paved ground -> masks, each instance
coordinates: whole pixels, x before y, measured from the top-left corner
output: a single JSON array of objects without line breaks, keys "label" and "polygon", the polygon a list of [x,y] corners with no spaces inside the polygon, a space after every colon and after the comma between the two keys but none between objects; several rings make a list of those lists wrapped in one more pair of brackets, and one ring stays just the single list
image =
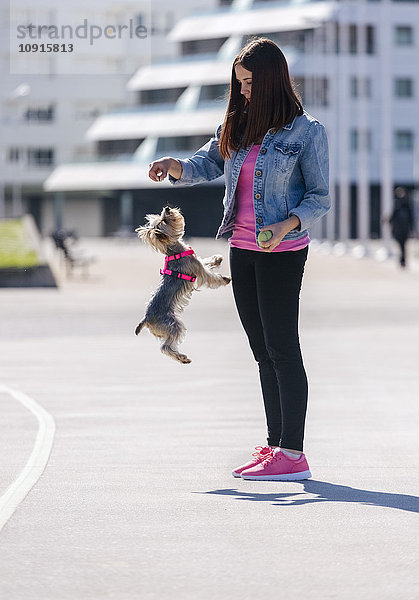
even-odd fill
[{"label": "paved ground", "polygon": [[[191,365],[179,365],[160,354],[157,343],[146,330],[137,339],[133,332],[159,276],[160,258],[138,242],[113,241],[88,243],[99,260],[90,268],[90,277],[65,280],[59,290],[1,290],[0,384],[23,392],[55,418],[55,441],[46,470],[0,532],[0,597],[9,600],[141,600],[171,598],[178,600],[251,600],[263,597],[358,600],[416,600],[419,596],[418,563],[418,440],[417,427],[419,311],[418,307],[419,275],[415,265],[402,273],[395,264],[310,251],[301,296],[301,339],[310,388],[305,449],[314,478],[304,482],[247,482],[231,478],[230,469],[248,458],[253,447],[265,440],[264,420],[256,368],[236,315],[230,288],[198,292],[184,314],[189,333],[182,348],[194,359]],[[33,450],[38,430],[37,418],[4,388],[0,392],[0,497],[17,478]],[[192,242],[201,257],[218,251],[228,256],[226,243],[200,239]]]}]

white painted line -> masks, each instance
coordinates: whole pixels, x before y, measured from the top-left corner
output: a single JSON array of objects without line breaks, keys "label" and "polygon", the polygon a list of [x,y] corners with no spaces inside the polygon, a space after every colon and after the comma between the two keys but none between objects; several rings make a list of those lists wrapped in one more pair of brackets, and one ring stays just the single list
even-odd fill
[{"label": "white painted line", "polygon": [[0,392],[8,394],[18,401],[26,408],[37,418],[39,425],[38,431],[34,447],[30,456],[25,466],[22,470],[19,475],[0,498],[0,532],[4,526],[41,476],[48,462],[52,447],[55,431],[55,423],[53,417],[43,408],[27,395],[19,391],[0,384]]}]

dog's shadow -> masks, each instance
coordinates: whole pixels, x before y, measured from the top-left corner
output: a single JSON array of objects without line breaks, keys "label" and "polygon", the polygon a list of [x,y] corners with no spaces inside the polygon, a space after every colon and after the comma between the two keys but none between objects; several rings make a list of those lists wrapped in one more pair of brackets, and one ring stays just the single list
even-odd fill
[{"label": "dog's shadow", "polygon": [[[366,490],[309,479],[302,481],[292,482],[303,486],[303,491],[283,491],[283,485],[281,491],[270,493],[261,493],[253,491],[241,491],[230,488],[195,493],[211,494],[235,497],[240,500],[263,502],[268,502],[278,506],[292,506],[324,502],[358,503],[363,505],[378,506],[397,509],[415,513],[419,512],[419,498],[416,496]],[[275,485],[279,483],[287,485],[289,482],[269,482]],[[316,494],[315,498],[309,497],[305,494]]]}]

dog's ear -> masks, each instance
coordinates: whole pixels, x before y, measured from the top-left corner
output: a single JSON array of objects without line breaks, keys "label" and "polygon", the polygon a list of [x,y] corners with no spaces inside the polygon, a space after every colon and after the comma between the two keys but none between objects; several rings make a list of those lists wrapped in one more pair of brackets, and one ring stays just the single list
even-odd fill
[{"label": "dog's ear", "polygon": [[154,226],[155,223],[159,221],[160,215],[154,214],[146,214],[145,217],[145,219],[149,226]]},{"label": "dog's ear", "polygon": [[164,211],[162,214],[163,219],[166,220],[168,219],[172,221],[182,217],[182,215],[180,209],[176,207],[165,207]]},{"label": "dog's ear", "polygon": [[144,240],[146,238],[149,231],[149,228],[142,226],[141,226],[134,230],[136,232],[138,237]]}]

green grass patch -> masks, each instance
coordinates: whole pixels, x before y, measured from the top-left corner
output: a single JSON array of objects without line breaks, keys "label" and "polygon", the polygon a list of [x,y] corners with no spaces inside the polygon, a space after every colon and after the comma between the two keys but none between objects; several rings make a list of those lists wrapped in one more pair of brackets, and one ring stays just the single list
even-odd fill
[{"label": "green grass patch", "polygon": [[39,257],[37,252],[32,246],[22,220],[18,219],[6,219],[0,221],[0,268],[27,268],[39,265]]}]

